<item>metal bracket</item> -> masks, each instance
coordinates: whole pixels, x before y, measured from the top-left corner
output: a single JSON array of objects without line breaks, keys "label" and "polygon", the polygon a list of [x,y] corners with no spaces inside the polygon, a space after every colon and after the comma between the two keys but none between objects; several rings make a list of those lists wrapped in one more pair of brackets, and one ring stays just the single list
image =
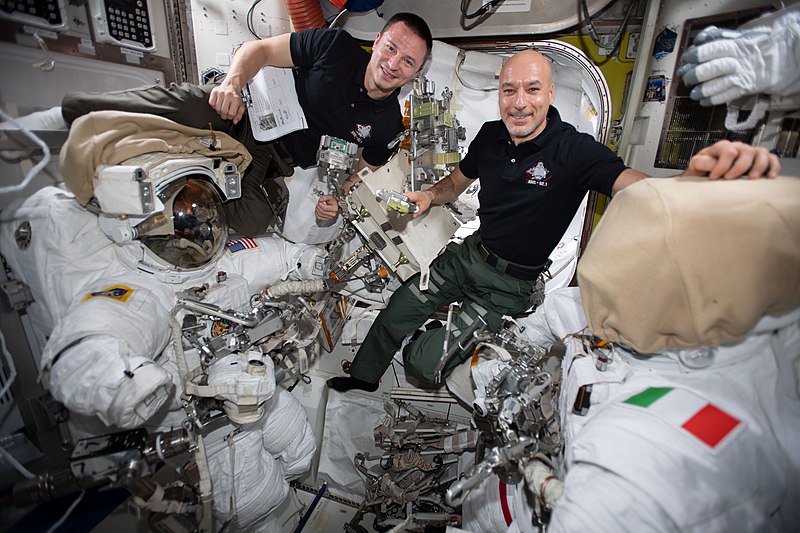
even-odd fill
[{"label": "metal bracket", "polygon": [[23,310],[34,302],[29,286],[22,282],[15,280],[10,280],[0,284],[0,312],[6,313],[9,312],[18,312]]}]

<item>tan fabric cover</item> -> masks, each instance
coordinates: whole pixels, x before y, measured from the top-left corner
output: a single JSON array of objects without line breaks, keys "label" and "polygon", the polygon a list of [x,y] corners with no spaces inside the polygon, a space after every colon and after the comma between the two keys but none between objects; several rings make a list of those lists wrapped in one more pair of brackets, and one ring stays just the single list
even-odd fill
[{"label": "tan fabric cover", "polygon": [[800,179],[783,177],[777,179],[714,181],[698,178],[646,179],[627,188],[614,198],[592,237],[578,268],[578,279],[585,312],[592,332],[610,341],[622,342],[644,353],[666,348],[713,346],[737,340],[746,335],[763,315],[780,315],[800,306]]},{"label": "tan fabric cover", "polygon": [[147,153],[162,152],[173,154],[196,154],[226,159],[236,165],[240,173],[250,164],[252,157],[242,144],[226,134],[214,131],[215,136],[222,146],[215,150],[209,149],[211,138],[210,131],[186,127],[165,118],[153,115],[114,111],[100,111],[90,113],[74,121],[60,155],[61,172],[66,185],[83,206],[93,197],[96,168],[100,165],[113,165],[121,163],[132,157]]}]

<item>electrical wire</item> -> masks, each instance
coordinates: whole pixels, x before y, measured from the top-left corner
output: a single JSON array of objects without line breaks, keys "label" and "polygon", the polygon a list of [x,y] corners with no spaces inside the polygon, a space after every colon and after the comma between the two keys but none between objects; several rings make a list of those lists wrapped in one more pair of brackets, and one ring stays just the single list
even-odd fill
[{"label": "electrical wire", "polygon": [[34,479],[36,476],[15,459],[4,447],[0,446],[0,455],[7,461],[24,477],[28,479]]},{"label": "electrical wire", "polygon": [[50,53],[45,41],[38,33],[34,33],[33,36],[37,41],[42,52],[44,56],[44,61],[33,64],[32,66],[45,72],[52,72],[55,66],[55,61]]},{"label": "electrical wire", "polygon": [[61,518],[54,524],[50,528],[47,533],[54,533],[66,520],[74,510],[81,501],[85,494],[85,491],[81,491],[80,495],[78,497],[70,506]]},{"label": "electrical wire", "polygon": [[299,498],[296,487],[292,487],[292,491],[290,494],[296,502],[294,503],[298,506],[298,510],[294,513],[290,514],[290,516],[283,522],[282,527],[285,530],[287,524],[295,518],[295,514],[298,520],[298,524],[306,510],[306,506]]},{"label": "electrical wire", "polygon": [[0,194],[15,192],[23,189],[28,186],[33,179],[50,161],[51,157],[51,153],[48,147],[42,140],[0,109],[0,117],[8,121],[17,128],[27,137],[41,148],[43,157],[26,175],[20,184],[4,187],[0,187]]},{"label": "electrical wire", "polygon": [[345,14],[349,10],[346,8],[342,8],[339,12],[328,25],[328,27],[333,28],[336,24],[340,17]]},{"label": "electrical wire", "polygon": [[455,74],[460,83],[467,88],[478,91],[485,92],[493,92],[498,90],[498,86],[486,87],[477,87],[470,84],[463,79],[460,74],[460,70],[463,65],[465,61],[465,54],[463,50],[459,52],[459,61],[455,69]]},{"label": "electrical wire", "polygon": [[472,19],[480,17],[486,14],[497,5],[501,4],[505,0],[490,0],[475,11],[470,14],[467,11],[471,0],[461,0],[461,12],[465,19]]},{"label": "electrical wire", "polygon": [[260,0],[254,0],[248,10],[246,16],[246,21],[247,27],[251,34],[260,40],[261,38],[257,33],[253,21],[253,16],[255,7],[262,1]]},{"label": "electrical wire", "polygon": [[613,38],[609,46],[603,45],[600,40],[597,32],[594,26],[588,9],[587,0],[581,0],[581,6],[584,18],[586,22],[588,32],[591,39],[597,46],[602,48],[611,49],[611,55],[616,50],[621,38],[623,32],[627,25],[633,6],[636,2],[636,0],[630,0],[622,22],[619,28]]}]

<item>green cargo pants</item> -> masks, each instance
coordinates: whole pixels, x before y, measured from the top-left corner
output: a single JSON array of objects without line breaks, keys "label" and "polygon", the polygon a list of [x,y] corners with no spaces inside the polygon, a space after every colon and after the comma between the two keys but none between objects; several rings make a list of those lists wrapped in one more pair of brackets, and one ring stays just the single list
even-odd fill
[{"label": "green cargo pants", "polygon": [[246,116],[235,125],[231,121],[222,119],[208,104],[209,94],[221,78],[217,82],[204,85],[182,84],[172,84],[168,87],[156,85],[102,93],[75,92],[66,94],[62,101],[62,116],[70,124],[79,117],[92,111],[109,110],[151,114],[161,116],[183,125],[200,129],[211,128],[228,134],[243,144],[253,157],[251,165],[245,170],[242,181],[242,196],[238,199],[224,204],[228,225],[244,236],[255,236],[265,233],[269,225],[277,218],[282,219],[288,206],[288,190],[282,177],[292,175],[291,157],[280,141],[262,142],[255,140]]},{"label": "green cargo pants", "polygon": [[[451,347],[463,331],[481,316],[491,331],[497,331],[502,324],[502,316],[518,314],[528,309],[536,282],[517,279],[486,263],[478,250],[479,236],[477,232],[466,239],[462,245],[452,243],[431,263],[429,287],[427,291],[419,291],[419,275],[410,278],[393,294],[387,307],[380,313],[356,355],[350,368],[350,376],[376,384],[388,367],[406,335],[414,332],[442,305],[457,301],[462,302],[461,310],[453,320],[449,341]],[[404,350],[405,373],[419,378],[424,385],[434,385],[434,371],[442,355],[446,328],[439,328],[424,332]],[[472,354],[460,350],[448,362],[443,372],[444,377]]]}]

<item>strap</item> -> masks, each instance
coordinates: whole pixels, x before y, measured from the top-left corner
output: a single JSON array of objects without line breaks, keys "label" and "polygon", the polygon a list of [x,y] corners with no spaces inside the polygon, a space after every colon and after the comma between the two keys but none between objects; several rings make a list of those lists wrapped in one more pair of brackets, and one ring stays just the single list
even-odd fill
[{"label": "strap", "polygon": [[725,127],[731,131],[741,131],[751,129],[765,116],[769,103],[769,98],[762,94],[756,95],[756,102],[748,117],[743,122],[737,122],[740,108],[728,103],[725,123]]}]

